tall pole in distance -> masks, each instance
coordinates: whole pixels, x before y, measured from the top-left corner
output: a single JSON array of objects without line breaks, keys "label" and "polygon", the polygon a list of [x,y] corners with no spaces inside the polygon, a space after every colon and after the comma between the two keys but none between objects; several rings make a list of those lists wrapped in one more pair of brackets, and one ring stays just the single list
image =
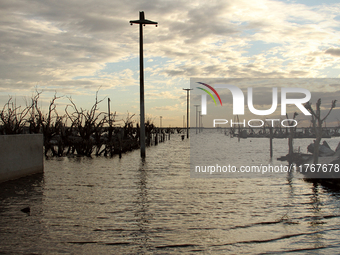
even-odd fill
[{"label": "tall pole in distance", "polygon": [[196,135],[198,132],[197,127],[198,129],[197,121],[198,123],[197,116],[197,112],[198,114],[197,109],[197,107],[201,106],[199,105],[194,105],[195,107],[195,111],[196,109],[195,113],[196,127]]},{"label": "tall pole in distance", "polygon": [[111,120],[110,105],[110,98],[108,98],[108,108],[109,122],[109,140],[111,143],[112,133],[112,127]]},{"label": "tall pole in distance", "polygon": [[189,91],[193,89],[182,89],[187,91],[187,138],[189,138]]},{"label": "tall pole in distance", "polygon": [[148,20],[145,19],[144,13],[142,10],[139,14],[139,20],[134,20],[130,21],[130,24],[139,24],[140,38],[139,43],[140,41],[140,142],[141,158],[145,158],[145,114],[144,95],[144,77],[143,56],[143,25],[148,24],[152,24],[157,26],[157,24],[159,23]]},{"label": "tall pole in distance", "polygon": [[201,131],[201,111],[198,111],[199,119],[199,134]]}]

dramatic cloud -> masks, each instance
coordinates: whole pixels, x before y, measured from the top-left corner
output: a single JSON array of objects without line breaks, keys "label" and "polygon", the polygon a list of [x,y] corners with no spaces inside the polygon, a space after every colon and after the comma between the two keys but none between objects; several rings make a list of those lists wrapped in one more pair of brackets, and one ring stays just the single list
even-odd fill
[{"label": "dramatic cloud", "polygon": [[139,30],[137,25],[129,26],[129,20],[138,19],[138,12],[144,10],[146,18],[159,22],[159,27],[144,26],[144,35],[145,76],[148,80],[147,88],[155,90],[150,95],[154,98],[175,99],[172,97],[180,95],[170,91],[180,90],[187,84],[190,77],[262,77],[266,78],[317,77],[338,77],[337,67],[340,54],[339,43],[339,23],[340,4],[309,6],[297,3],[269,0],[248,1],[244,0],[186,1],[182,0],[130,1],[104,0],[94,1],[64,0],[57,1],[49,0],[2,0],[0,4],[0,93],[7,94],[18,92],[27,93],[37,86],[45,90],[56,90],[61,93],[86,93],[97,90],[100,86],[103,90],[115,89],[126,90],[139,84],[138,51]]},{"label": "dramatic cloud", "polygon": [[332,48],[328,49],[324,52],[327,54],[329,54],[333,56],[340,57],[340,48]]}]

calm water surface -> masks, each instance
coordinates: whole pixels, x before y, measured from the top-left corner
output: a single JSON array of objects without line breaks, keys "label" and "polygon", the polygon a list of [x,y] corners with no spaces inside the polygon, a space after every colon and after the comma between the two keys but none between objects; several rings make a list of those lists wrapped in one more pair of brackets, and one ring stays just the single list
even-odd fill
[{"label": "calm water surface", "polygon": [[[157,146],[148,148],[146,162],[141,162],[139,151],[124,154],[122,158],[54,158],[45,160],[45,174],[0,184],[0,254],[186,254],[266,254],[290,252],[296,254],[340,254],[340,192],[307,182],[290,174],[284,178],[200,179],[190,178],[189,167],[190,144],[188,140],[181,141],[179,136],[173,135],[171,140]],[[274,143],[274,158],[287,154],[287,140],[276,139]],[[268,148],[268,139],[252,139],[252,143],[256,142],[263,148]],[[240,151],[249,147],[249,138],[241,141],[237,146]],[[29,205],[31,209],[30,215],[19,211]],[[230,139],[221,134],[221,138],[230,143],[236,143],[236,139]],[[300,141],[294,143],[303,147],[311,141]],[[269,151],[263,150],[263,156],[268,160]],[[339,140],[327,139],[336,145]]]}]

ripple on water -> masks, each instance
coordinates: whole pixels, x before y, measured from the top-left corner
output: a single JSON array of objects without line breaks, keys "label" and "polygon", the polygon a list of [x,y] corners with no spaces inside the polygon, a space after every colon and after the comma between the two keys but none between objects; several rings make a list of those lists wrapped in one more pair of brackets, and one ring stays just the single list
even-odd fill
[{"label": "ripple on water", "polygon": [[[189,174],[189,140],[181,141],[179,136],[173,135],[171,141],[147,149],[147,159],[141,163],[139,151],[128,152],[121,158],[54,158],[45,160],[45,173],[2,184],[0,190],[0,252],[17,254],[38,253],[133,254],[142,253],[171,254],[200,252],[209,254],[270,253],[280,253],[286,251],[301,253],[313,251],[323,253],[336,254],[339,247],[338,237],[340,233],[339,221],[340,215],[339,192],[314,185],[297,178],[239,179],[190,179]],[[287,143],[283,140],[274,140],[275,153],[283,155]],[[20,211],[27,206],[31,208],[30,215]],[[249,146],[246,139],[237,146]],[[267,141],[262,139],[263,144],[258,146],[267,146]]]}]

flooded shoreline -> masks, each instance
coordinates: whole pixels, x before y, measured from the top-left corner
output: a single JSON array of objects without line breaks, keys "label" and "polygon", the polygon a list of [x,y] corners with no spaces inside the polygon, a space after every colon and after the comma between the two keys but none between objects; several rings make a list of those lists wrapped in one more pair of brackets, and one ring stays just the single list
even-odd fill
[{"label": "flooded shoreline", "polygon": [[[340,192],[307,182],[292,175],[284,178],[202,179],[190,178],[189,164],[190,142],[174,135],[171,140],[147,149],[147,159],[142,163],[138,150],[127,153],[122,158],[88,157],[72,157],[52,158],[45,160],[45,173],[5,183],[1,186],[0,205],[0,253],[7,254],[57,254],[61,253],[102,254],[167,254],[190,253],[212,254],[306,252],[336,254],[339,247]],[[274,145],[276,155],[285,149]],[[30,206],[30,214],[25,213],[20,210]]]}]

